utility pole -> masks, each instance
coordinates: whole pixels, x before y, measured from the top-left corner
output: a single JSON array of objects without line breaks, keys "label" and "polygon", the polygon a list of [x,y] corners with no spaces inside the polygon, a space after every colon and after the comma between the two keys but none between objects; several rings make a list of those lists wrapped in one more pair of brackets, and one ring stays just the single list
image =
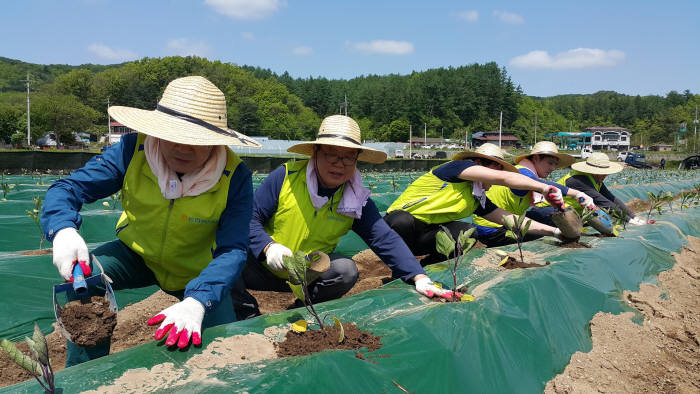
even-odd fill
[{"label": "utility pole", "polygon": [[498,143],[499,148],[501,148],[501,144],[502,126],[502,111],[500,112],[499,129],[499,145]]},{"label": "utility pole", "polygon": [[424,142],[423,146],[426,146],[427,144],[427,123],[424,123]]},{"label": "utility pole", "polygon": [[694,122],[694,137],[693,152],[695,153],[697,152],[696,148],[697,140],[697,136],[698,118],[698,106],[696,105],[695,117]]},{"label": "utility pole", "polygon": [[412,159],[412,125],[409,125],[409,158]]},{"label": "utility pole", "polygon": [[533,145],[537,143],[537,113],[535,113],[535,121],[534,138],[534,143]]},{"label": "utility pole", "polygon": [[107,121],[108,129],[108,137],[107,144],[108,146],[111,145],[111,124],[109,112],[110,103],[110,99],[108,96],[107,101],[107,107],[108,123]]},{"label": "utility pole", "polygon": [[[343,115],[347,116],[347,110],[348,104],[347,100],[347,96],[345,93],[344,98],[344,102],[340,103],[340,114]],[[344,114],[343,112],[344,109]]]},{"label": "utility pole", "polygon": [[21,80],[25,82],[26,82],[27,96],[27,146],[30,147],[31,145],[30,119],[30,81],[31,83],[29,72],[27,72],[27,76],[26,80]]}]

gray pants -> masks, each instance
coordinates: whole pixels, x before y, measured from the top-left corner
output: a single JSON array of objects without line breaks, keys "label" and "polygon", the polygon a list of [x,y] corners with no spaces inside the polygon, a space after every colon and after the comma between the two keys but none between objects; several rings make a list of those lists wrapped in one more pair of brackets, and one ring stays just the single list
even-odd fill
[{"label": "gray pants", "polygon": [[[282,292],[292,292],[284,279],[279,278],[264,266],[262,261],[255,258],[249,250],[246,266],[241,276],[232,289],[232,297],[234,309],[238,320],[247,319],[261,315],[257,301],[246,289]],[[326,301],[339,298],[349,291],[354,285],[358,278],[358,270],[354,261],[346,256],[332,253],[329,257],[331,261],[330,268],[317,279],[309,284],[308,288],[311,300],[315,304]],[[298,307],[304,304],[297,303]]]}]

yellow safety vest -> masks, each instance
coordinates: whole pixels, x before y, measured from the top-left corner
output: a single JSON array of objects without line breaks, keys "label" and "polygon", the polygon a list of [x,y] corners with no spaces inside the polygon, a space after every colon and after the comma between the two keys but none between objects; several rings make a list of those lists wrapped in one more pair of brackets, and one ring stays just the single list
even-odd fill
[{"label": "yellow safety vest", "polygon": [[133,155],[124,177],[121,195],[123,212],[116,226],[118,238],[132,250],[142,257],[145,263],[154,274],[161,288],[170,291],[183,290],[189,281],[198,276],[213,258],[212,254],[216,247],[215,240],[220,217],[226,206],[231,176],[242,160],[227,148],[227,161],[225,169],[218,183],[200,195],[168,200],[163,197],[157,179],[148,164],[143,147],[145,135],[139,134]]},{"label": "yellow safety vest", "polygon": [[[497,206],[508,212],[518,215],[525,213],[532,203],[532,191],[530,191],[522,197],[518,196],[507,186],[493,185],[486,193],[487,197]],[[502,227],[502,225],[492,222],[482,217],[475,215],[473,218],[473,223],[485,227]],[[514,166],[519,169],[527,167],[519,165]]]},{"label": "yellow safety vest", "polygon": [[[590,174],[573,170],[557,181],[557,183],[566,186],[566,180],[573,176],[582,175],[586,176],[590,180],[596,191],[600,191],[602,184],[598,184],[595,180]],[[565,203],[570,206],[577,211],[580,216],[583,212],[583,208],[574,197],[565,196],[564,199]]]},{"label": "yellow safety vest", "polygon": [[387,210],[387,214],[396,210],[402,210],[412,214],[416,218],[429,224],[450,222],[466,218],[472,214],[479,204],[472,194],[472,182],[468,181],[456,183],[443,181],[433,174],[434,170],[441,166],[436,166],[413,182]]},{"label": "yellow safety vest", "polygon": [[[312,204],[306,181],[306,169],[308,160],[285,163],[286,174],[281,188],[276,212],[265,225],[265,230],[275,242],[282,244],[294,252],[302,251],[306,254],[315,251],[330,253],[335,249],[340,240],[352,227],[355,219],[338,213],[337,208],[343,195],[344,185],[336,191],[333,197],[320,209],[316,210]],[[277,276],[285,278],[287,273],[270,270]]]}]

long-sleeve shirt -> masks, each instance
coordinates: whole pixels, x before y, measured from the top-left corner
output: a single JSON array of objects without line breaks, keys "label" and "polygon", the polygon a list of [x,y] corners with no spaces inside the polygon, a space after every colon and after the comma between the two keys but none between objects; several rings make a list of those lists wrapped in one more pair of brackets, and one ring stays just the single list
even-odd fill
[{"label": "long-sleeve shirt", "polygon": [[583,175],[573,175],[566,180],[566,186],[573,188],[585,193],[592,198],[597,207],[609,209],[620,208],[626,213],[628,221],[635,216],[635,213],[630,209],[618,198],[614,196],[604,184],[601,184],[600,191],[597,191],[587,176]]},{"label": "long-sleeve shirt", "polygon": [[[370,198],[363,208],[361,218],[353,221],[352,228],[392,271],[392,277],[408,281],[416,275],[425,273],[423,269],[398,234],[390,228],[381,216],[375,204]],[[274,169],[255,191],[252,218],[250,222],[250,251],[258,258],[262,257],[263,249],[274,240],[265,231],[264,226],[274,215],[277,210],[281,188],[286,174],[285,166]],[[319,187],[319,195],[330,197],[338,190]]]},{"label": "long-sleeve shirt", "polygon": [[[208,311],[216,306],[223,297],[228,297],[230,289],[244,268],[249,240],[247,231],[250,220],[253,193],[251,172],[244,163],[240,163],[231,177],[226,206],[219,220],[219,226],[216,232],[216,248],[213,252],[213,259],[201,273],[187,284],[184,293],[184,297],[192,297],[200,301]],[[122,136],[121,142],[106,150],[103,154],[94,157],[83,167],[75,171],[68,177],[56,181],[46,193],[41,223],[47,239],[52,242],[56,232],[67,227],[79,228],[82,222],[82,218],[79,212],[83,205],[114,194],[122,188],[124,177],[132,157],[137,139],[137,133]],[[193,247],[209,247],[209,245],[193,245]]]}]

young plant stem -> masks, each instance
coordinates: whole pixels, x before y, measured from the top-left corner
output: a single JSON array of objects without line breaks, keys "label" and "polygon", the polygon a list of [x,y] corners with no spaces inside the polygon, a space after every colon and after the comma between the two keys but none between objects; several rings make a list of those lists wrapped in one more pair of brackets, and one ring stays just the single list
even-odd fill
[{"label": "young plant stem", "polygon": [[321,331],[325,328],[311,301],[307,286],[306,285],[305,280],[302,284],[302,289],[305,297],[304,304],[307,310],[308,311],[313,315],[320,327]]}]

